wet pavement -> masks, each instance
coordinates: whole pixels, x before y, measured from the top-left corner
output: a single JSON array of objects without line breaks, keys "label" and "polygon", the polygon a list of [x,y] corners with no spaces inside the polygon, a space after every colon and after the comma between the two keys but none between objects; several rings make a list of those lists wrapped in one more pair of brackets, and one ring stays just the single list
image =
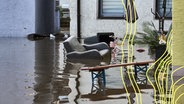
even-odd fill
[{"label": "wet pavement", "polygon": [[[122,83],[122,79],[120,73],[120,68],[111,68],[106,71],[106,86],[105,91],[97,90],[91,93],[92,84],[91,77],[91,73],[87,71],[81,71],[80,69],[84,64],[75,63],[71,63],[67,62],[62,42],[63,41],[46,38],[41,40],[33,41],[28,40],[25,38],[0,38],[0,48],[1,46],[0,55],[0,104],[112,104],[128,104],[127,95]],[[143,104],[149,104],[153,103],[153,90],[150,85],[140,85],[140,88],[143,88],[142,93],[142,97],[146,98],[143,102]],[[132,104],[136,101],[135,97],[137,95],[133,93],[131,86],[129,86],[130,93],[130,97]],[[141,57],[137,52],[137,58],[138,62],[140,59],[139,57],[147,59],[149,56],[142,55],[145,57]],[[127,76],[125,72],[123,76]],[[128,86],[129,82],[126,82]]]}]

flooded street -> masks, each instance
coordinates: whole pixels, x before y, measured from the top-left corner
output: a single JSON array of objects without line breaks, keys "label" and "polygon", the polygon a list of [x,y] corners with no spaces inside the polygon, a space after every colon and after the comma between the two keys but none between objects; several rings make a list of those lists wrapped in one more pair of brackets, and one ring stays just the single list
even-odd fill
[{"label": "flooded street", "polygon": [[35,48],[34,42],[28,41],[27,39],[21,38],[0,38],[0,48],[1,46],[0,55],[0,92],[1,90],[0,99],[0,104],[31,104],[34,99],[35,91],[34,92],[35,77],[35,73],[34,75],[35,69],[34,70],[35,62],[35,53],[34,46]]},{"label": "flooded street", "polygon": [[[0,38],[0,48],[1,46],[0,55],[0,104],[113,104],[126,104],[128,103],[126,91],[125,91],[120,73],[120,68],[111,68],[105,71],[106,73],[106,89],[102,91],[100,87],[95,91],[92,92],[92,88],[91,73],[87,71],[81,71],[80,68],[85,65],[79,64],[66,62],[66,58],[63,46],[62,41],[57,39],[55,40],[47,38],[43,39],[44,40],[31,41],[25,38]],[[144,84],[140,86],[143,99],[143,104],[153,104],[153,91],[152,87],[148,84]],[[136,102],[135,96],[140,94],[133,93],[132,88],[127,84],[131,82],[126,82],[127,86],[129,86],[130,94],[130,99],[132,103]],[[137,59],[139,62],[140,56],[137,52]],[[146,60],[149,57],[145,57]],[[126,79],[126,73],[124,73]]]}]

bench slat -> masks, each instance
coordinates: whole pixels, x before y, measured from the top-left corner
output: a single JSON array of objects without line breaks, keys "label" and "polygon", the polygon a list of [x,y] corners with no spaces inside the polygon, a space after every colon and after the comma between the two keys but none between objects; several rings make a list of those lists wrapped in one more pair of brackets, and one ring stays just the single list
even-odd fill
[{"label": "bench slat", "polygon": [[103,66],[89,67],[82,67],[81,70],[90,70],[88,71],[92,70],[90,71],[95,70],[96,71],[109,68],[114,67],[126,66],[133,65],[143,65],[155,62],[156,61],[146,61],[142,62],[138,62],[126,63],[118,64],[114,64]]}]

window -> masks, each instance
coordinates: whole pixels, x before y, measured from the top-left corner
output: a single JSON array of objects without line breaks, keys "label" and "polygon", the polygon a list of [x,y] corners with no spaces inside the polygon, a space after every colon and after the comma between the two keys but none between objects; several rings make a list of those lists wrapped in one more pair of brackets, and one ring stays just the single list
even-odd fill
[{"label": "window", "polygon": [[[165,7],[165,18],[168,19],[172,19],[172,0],[156,0],[156,11],[160,16],[161,18],[162,17],[164,16],[164,9]],[[159,16],[157,14],[156,17],[158,20]]]},{"label": "window", "polygon": [[122,4],[122,0],[99,0],[99,5],[98,18],[105,19],[117,19],[115,18],[119,19],[117,18],[121,19],[124,18],[124,13],[125,15],[124,10],[124,8]]}]

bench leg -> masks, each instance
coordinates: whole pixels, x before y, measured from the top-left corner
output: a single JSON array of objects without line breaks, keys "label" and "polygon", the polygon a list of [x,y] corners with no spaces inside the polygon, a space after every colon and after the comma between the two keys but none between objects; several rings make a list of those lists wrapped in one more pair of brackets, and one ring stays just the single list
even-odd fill
[{"label": "bench leg", "polygon": [[146,76],[144,77],[146,78],[142,80],[142,82],[138,77],[138,73],[142,71],[143,72],[146,74],[146,72],[148,68],[148,64],[143,64],[145,65],[134,65],[134,69],[135,75],[134,76],[137,81],[141,81],[142,84],[145,83],[143,84],[147,84],[147,80]]},{"label": "bench leg", "polygon": [[[103,70],[97,71],[91,71],[92,85],[91,92],[95,92],[93,91],[94,87],[96,90],[100,90],[104,91],[104,89],[106,85],[105,71],[104,68]],[[95,84],[96,78],[98,80],[98,84]],[[98,86],[98,87],[97,88],[97,86]]]}]

